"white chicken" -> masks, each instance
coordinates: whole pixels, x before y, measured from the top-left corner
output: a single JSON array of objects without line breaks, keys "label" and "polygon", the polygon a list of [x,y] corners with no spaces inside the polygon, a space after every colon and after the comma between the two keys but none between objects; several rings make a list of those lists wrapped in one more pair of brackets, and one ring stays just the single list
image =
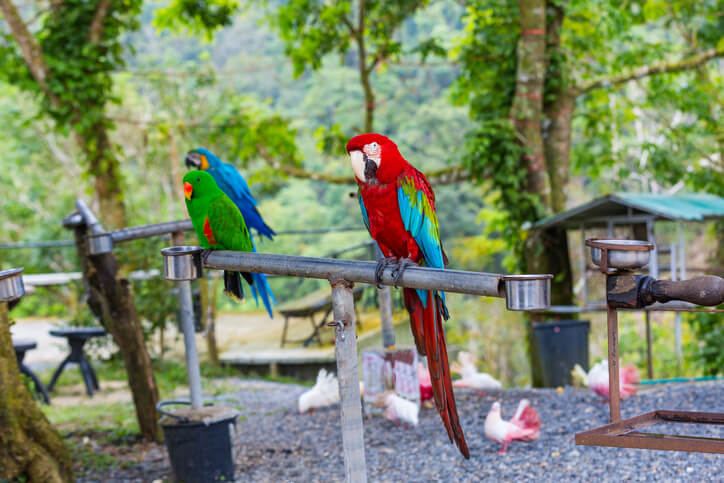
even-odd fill
[{"label": "white chicken", "polygon": [[[572,372],[575,378],[579,379],[583,384],[601,396],[607,401],[610,396],[609,378],[608,369],[608,360],[603,360],[596,364],[586,373],[580,365],[576,364]],[[621,399],[625,399],[637,393],[637,388],[636,384],[640,381],[640,376],[637,368],[631,364],[625,367],[621,367],[619,371],[619,391]]]},{"label": "white chicken", "polygon": [[329,373],[324,369],[320,369],[317,377],[316,384],[312,388],[300,395],[298,403],[300,413],[304,413],[312,409],[326,407],[338,403],[340,399],[339,392],[339,387],[337,378],[334,373]]}]

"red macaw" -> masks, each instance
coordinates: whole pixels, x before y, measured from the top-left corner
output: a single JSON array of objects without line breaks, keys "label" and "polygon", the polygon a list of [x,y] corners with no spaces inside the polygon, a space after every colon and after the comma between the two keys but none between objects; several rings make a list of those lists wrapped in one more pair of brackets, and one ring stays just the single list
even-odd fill
[{"label": "red macaw", "polygon": [[[406,266],[416,264],[442,269],[448,260],[440,241],[434,194],[426,177],[403,158],[394,142],[382,135],[369,133],[353,137],[346,146],[359,188],[359,200],[364,222],[373,239],[378,243],[385,258],[378,263],[376,275],[378,283],[386,266],[393,265],[393,278],[398,282]],[[456,443],[460,451],[466,458],[470,457],[456,408],[442,321],[449,318],[443,292],[403,288],[405,306],[410,314],[411,327],[418,351],[427,356],[435,403],[451,441]]]}]

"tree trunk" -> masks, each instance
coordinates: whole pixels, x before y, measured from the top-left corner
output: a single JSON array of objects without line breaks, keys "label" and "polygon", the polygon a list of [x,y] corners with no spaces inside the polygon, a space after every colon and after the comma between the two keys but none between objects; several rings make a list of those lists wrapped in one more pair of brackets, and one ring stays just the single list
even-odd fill
[{"label": "tree trunk", "polygon": [[543,91],[545,71],[546,0],[519,0],[521,34],[518,42],[517,53],[516,89],[510,112],[510,117],[526,151],[521,167],[527,170],[527,191],[540,197],[544,205],[548,207],[549,185],[547,177],[542,134]]},{"label": "tree trunk", "polygon": [[572,118],[574,109],[576,96],[575,92],[568,90],[562,90],[554,94],[556,98],[546,108],[546,118],[548,122],[545,149],[547,169],[551,187],[551,197],[550,204],[553,214],[566,210],[566,188],[569,180],[570,164],[570,151]]},{"label": "tree trunk", "polygon": [[158,440],[158,433],[156,404],[159,398],[150,358],[145,343],[141,326],[135,310],[129,280],[118,278],[118,263],[113,253],[86,257],[85,224],[75,228],[76,245],[82,269],[87,275],[89,286],[88,303],[92,311],[102,322],[118,346],[122,356],[134,402],[137,418],[142,436],[148,441]]},{"label": "tree trunk", "polygon": [[35,403],[25,383],[21,378],[10,335],[10,328],[7,303],[0,303],[0,481],[67,482],[73,481],[72,458],[61,437]]},{"label": "tree trunk", "polygon": [[102,121],[98,121],[91,131],[91,136],[83,136],[80,131],[81,127],[75,126],[78,133],[78,140],[89,163],[89,172],[94,178],[95,193],[99,204],[100,216],[107,229],[118,229],[126,226],[126,218],[125,207],[123,203],[120,169],[119,163],[113,151],[106,126]]}]

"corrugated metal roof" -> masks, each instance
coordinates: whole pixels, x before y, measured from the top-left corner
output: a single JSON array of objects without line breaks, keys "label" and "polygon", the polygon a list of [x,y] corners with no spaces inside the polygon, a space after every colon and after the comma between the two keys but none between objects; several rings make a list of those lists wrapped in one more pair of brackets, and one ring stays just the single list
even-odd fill
[{"label": "corrugated metal roof", "polygon": [[668,195],[645,193],[616,193],[596,199],[563,212],[543,219],[535,223],[535,227],[549,227],[557,225],[573,225],[587,222],[594,220],[599,223],[606,217],[621,217],[643,215],[649,215],[656,219],[692,221],[699,221],[707,219],[724,218],[724,198],[715,195],[704,193],[695,193]]}]

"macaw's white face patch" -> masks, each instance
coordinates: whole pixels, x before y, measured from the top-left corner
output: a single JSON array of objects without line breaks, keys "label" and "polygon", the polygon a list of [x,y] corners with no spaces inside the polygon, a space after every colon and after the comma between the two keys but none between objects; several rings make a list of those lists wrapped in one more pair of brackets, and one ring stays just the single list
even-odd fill
[{"label": "macaw's white face patch", "polygon": [[349,153],[350,157],[350,161],[352,165],[356,178],[362,182],[366,182],[364,171],[365,171],[365,165],[364,154],[361,150],[356,150]]},{"label": "macaw's white face patch", "polygon": [[381,149],[380,145],[376,142],[371,142],[373,143],[366,144],[363,149],[365,154],[376,163],[379,168],[381,158]]}]

